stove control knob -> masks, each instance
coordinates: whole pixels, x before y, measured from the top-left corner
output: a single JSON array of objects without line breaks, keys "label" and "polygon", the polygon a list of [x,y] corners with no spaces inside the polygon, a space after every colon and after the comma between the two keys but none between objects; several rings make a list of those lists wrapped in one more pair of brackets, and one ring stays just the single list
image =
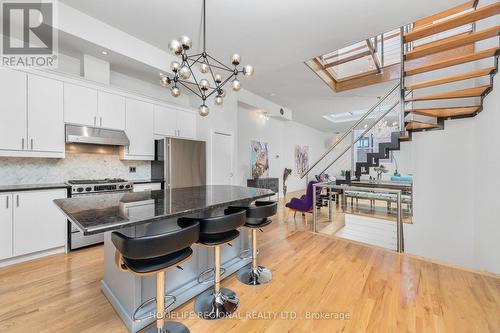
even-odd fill
[{"label": "stove control knob", "polygon": [[80,193],[81,191],[82,193],[84,189],[82,188],[84,187],[79,187],[79,189],[78,187],[76,191]]},{"label": "stove control knob", "polygon": [[123,189],[124,187],[124,185],[120,185],[119,188],[119,189]]},{"label": "stove control knob", "polygon": [[91,187],[86,187],[85,191],[89,192],[93,189]]},{"label": "stove control knob", "polygon": [[128,189],[130,188],[130,185],[126,185],[125,188]]}]

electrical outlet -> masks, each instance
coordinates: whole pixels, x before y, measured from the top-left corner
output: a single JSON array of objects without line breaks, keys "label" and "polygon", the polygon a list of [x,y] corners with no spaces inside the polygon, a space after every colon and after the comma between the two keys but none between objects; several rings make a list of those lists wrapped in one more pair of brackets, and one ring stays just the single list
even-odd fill
[{"label": "electrical outlet", "polygon": [[136,167],[135,166],[131,166],[130,168],[129,166],[129,172],[131,173],[135,173],[136,171]]}]

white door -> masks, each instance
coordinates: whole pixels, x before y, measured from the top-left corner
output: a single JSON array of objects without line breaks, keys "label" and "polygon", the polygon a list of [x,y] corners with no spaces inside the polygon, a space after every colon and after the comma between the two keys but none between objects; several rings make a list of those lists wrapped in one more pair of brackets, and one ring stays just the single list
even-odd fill
[{"label": "white door", "polygon": [[64,121],[67,123],[90,126],[97,126],[97,118],[98,108],[97,103],[98,99],[97,94],[97,90],[81,86],[65,83],[64,86]]},{"label": "white door", "polygon": [[12,257],[12,198],[12,194],[1,194],[0,197],[0,260],[3,259]]},{"label": "white door", "polygon": [[66,242],[66,219],[53,202],[54,199],[66,198],[66,190],[49,190],[47,191],[31,191],[15,193],[13,199],[14,199],[13,226],[13,252],[14,256],[37,252],[54,248],[64,246]]},{"label": "white door", "polygon": [[109,129],[125,130],[125,112],[125,97],[109,93],[99,91],[98,96],[98,126]]},{"label": "white door", "polygon": [[166,108],[161,106],[155,105],[154,108],[154,134],[162,136],[177,136],[177,114],[178,114],[177,110]]},{"label": "white door", "polygon": [[63,82],[34,75],[29,75],[28,80],[28,139],[29,149],[34,151],[53,152],[65,152],[64,118],[63,101]]},{"label": "white door", "polygon": [[26,128],[27,124],[27,76],[25,73],[4,68],[0,69],[0,150],[22,150],[26,148],[27,140],[27,132]]},{"label": "white door", "polygon": [[215,185],[231,185],[233,182],[233,172],[232,168],[233,154],[233,135],[215,132],[214,131],[212,139],[212,173],[213,177],[212,182]]},{"label": "white door", "polygon": [[197,114],[193,112],[178,111],[177,118],[177,122],[178,136],[185,138],[192,138],[192,139],[196,138],[196,118]]},{"label": "white door", "polygon": [[126,133],[130,141],[125,158],[149,160],[154,160],[154,108],[152,104],[132,99],[126,99]]}]

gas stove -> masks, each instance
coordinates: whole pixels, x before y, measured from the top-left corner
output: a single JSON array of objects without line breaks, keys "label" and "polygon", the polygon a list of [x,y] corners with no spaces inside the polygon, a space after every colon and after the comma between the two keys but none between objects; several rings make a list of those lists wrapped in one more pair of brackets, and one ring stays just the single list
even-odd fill
[{"label": "gas stove", "polygon": [[133,189],[133,183],[123,179],[117,178],[111,179],[84,180],[71,180],[66,183],[71,186],[71,192],[72,196],[75,196],[105,192],[109,192],[130,191]]}]

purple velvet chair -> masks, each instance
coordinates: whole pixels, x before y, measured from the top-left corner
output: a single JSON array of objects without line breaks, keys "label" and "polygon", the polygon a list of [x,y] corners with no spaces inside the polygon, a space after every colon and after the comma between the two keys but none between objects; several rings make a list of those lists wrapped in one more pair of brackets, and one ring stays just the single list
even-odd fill
[{"label": "purple velvet chair", "polygon": [[[314,205],[313,200],[313,185],[318,182],[314,181],[310,181],[307,187],[306,194],[301,196],[301,198],[293,198],[284,206],[288,208],[285,220],[288,221],[290,211],[293,211],[295,216],[297,212],[304,214],[306,226],[307,224],[307,217],[306,213],[310,213],[312,210]],[[318,188],[317,191],[321,192],[321,188]]]}]

